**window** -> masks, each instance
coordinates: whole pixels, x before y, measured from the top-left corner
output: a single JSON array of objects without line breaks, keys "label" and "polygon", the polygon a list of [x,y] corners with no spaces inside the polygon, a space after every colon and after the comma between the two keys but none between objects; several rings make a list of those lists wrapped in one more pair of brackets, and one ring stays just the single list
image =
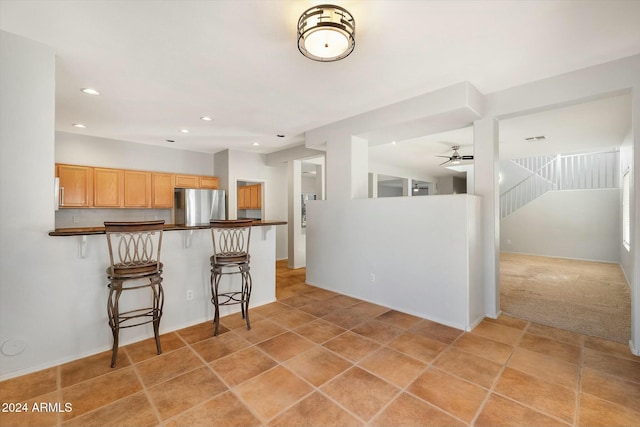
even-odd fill
[{"label": "window", "polygon": [[624,247],[629,251],[630,249],[630,219],[631,215],[630,210],[631,206],[630,205],[630,169],[628,169],[623,173],[622,188],[622,239]]}]

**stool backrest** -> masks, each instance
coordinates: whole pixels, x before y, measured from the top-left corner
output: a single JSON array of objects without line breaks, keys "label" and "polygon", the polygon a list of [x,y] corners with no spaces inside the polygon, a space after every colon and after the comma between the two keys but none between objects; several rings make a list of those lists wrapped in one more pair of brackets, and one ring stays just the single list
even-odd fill
[{"label": "stool backrest", "polygon": [[164,220],[156,220],[154,221],[120,222],[105,222],[105,232],[108,244],[110,260],[110,267],[113,274],[114,268],[134,268],[142,266],[149,266],[156,264],[158,271],[160,268],[160,258]]},{"label": "stool backrest", "polygon": [[224,262],[232,259],[239,262],[248,261],[249,248],[251,231],[253,220],[212,220],[210,223],[213,245],[213,254],[214,264],[220,261]]}]

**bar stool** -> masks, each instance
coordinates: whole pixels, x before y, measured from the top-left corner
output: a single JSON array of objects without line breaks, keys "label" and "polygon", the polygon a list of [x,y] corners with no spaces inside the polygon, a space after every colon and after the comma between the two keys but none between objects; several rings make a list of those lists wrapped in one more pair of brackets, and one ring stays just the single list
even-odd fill
[{"label": "bar stool", "polygon": [[[252,286],[252,279],[250,273],[250,264],[249,245],[253,220],[210,220],[213,245],[213,254],[210,258],[211,266],[211,280],[212,302],[215,308],[214,321],[214,337],[218,334],[219,326],[220,306],[227,305],[240,304],[242,316],[246,321],[247,329],[251,329],[249,318],[249,303]],[[219,286],[222,276],[232,274],[241,274],[241,286],[239,290],[224,292],[219,292]]]},{"label": "bar stool", "polygon": [[[160,261],[163,228],[164,220],[155,221],[125,222],[104,222],[110,260],[110,265],[107,270],[109,293],[107,308],[110,326],[113,334],[113,343],[111,367],[115,367],[117,358],[119,333],[120,329],[143,325],[152,322],[157,350],[157,355],[162,353],[161,345],[159,337],[159,326],[163,308],[164,296],[162,285],[162,275],[163,265]],[[123,292],[143,289],[148,287],[151,292],[152,302],[150,307],[140,308],[120,312],[120,299]]]}]

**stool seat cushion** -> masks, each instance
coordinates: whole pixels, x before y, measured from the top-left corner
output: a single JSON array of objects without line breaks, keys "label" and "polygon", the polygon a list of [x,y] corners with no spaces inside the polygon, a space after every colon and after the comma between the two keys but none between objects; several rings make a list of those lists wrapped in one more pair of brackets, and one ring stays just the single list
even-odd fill
[{"label": "stool seat cushion", "polygon": [[250,256],[245,252],[240,252],[238,253],[229,253],[219,254],[215,256],[211,256],[210,259],[211,264],[214,264],[216,262],[220,265],[227,264],[231,264],[248,263]]},{"label": "stool seat cushion", "polygon": [[121,263],[113,265],[113,275],[111,267],[107,268],[107,274],[115,278],[140,277],[160,273],[163,269],[163,264],[155,262],[141,262],[139,263]]}]

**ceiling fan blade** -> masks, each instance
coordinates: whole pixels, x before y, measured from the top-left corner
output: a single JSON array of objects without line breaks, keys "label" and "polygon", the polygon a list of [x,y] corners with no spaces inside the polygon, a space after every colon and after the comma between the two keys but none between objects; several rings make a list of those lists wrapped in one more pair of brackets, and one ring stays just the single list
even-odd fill
[{"label": "ceiling fan blade", "polygon": [[473,160],[474,158],[474,156],[472,155],[467,155],[465,156],[461,156],[462,160]]},{"label": "ceiling fan blade", "polygon": [[451,156],[445,156],[439,155],[435,155],[435,157],[449,158],[447,159],[451,160]]},{"label": "ceiling fan blade", "polygon": [[[450,162],[452,161],[450,160],[448,160],[444,162],[439,165],[441,166]],[[442,157],[441,155],[440,157]]]}]

